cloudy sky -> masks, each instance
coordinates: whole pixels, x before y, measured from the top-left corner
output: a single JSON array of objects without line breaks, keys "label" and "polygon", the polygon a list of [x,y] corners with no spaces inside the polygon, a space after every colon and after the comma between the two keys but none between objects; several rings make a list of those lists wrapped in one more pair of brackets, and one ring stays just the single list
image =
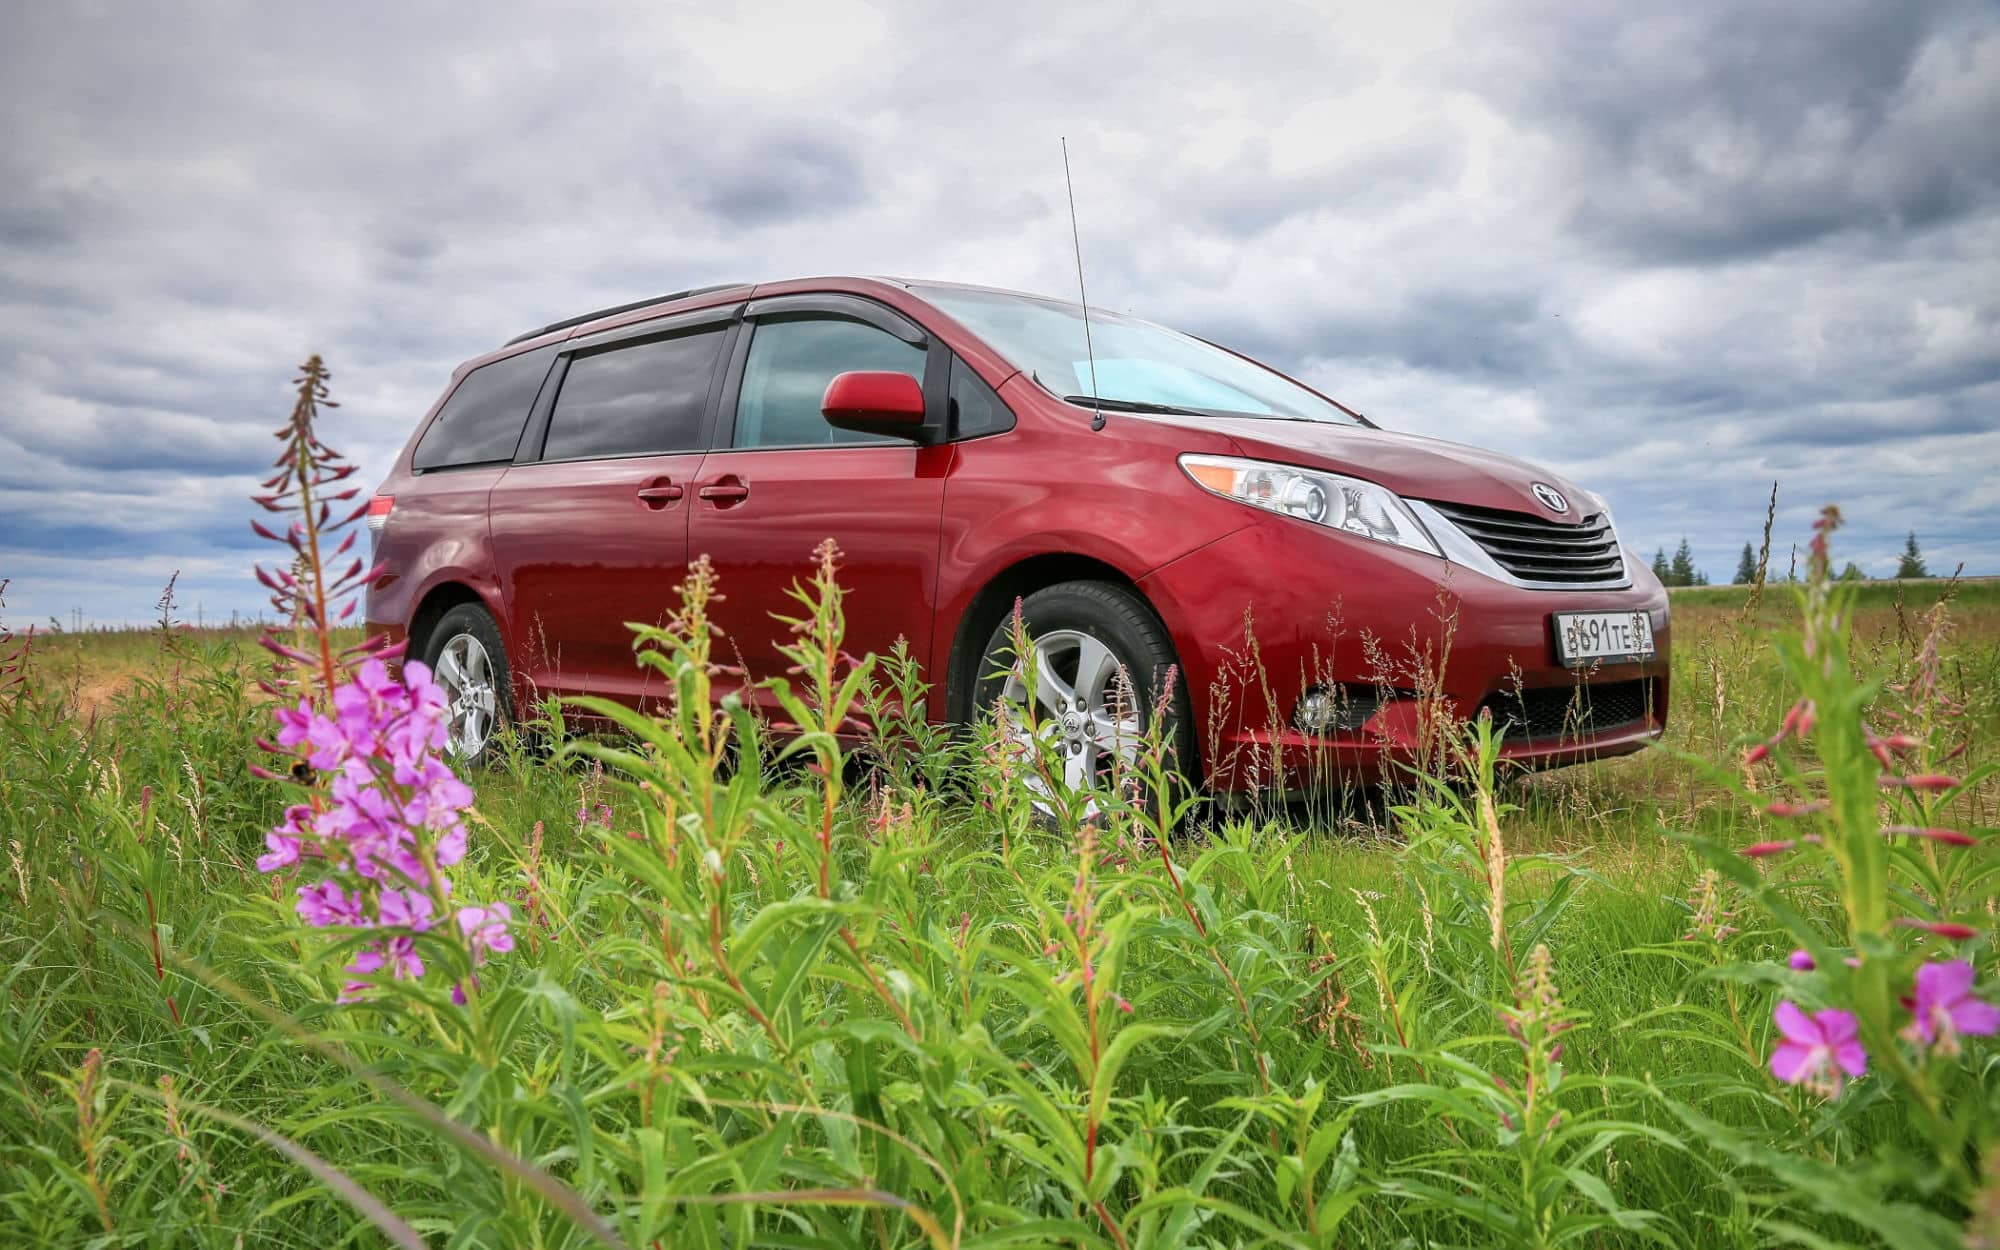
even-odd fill
[{"label": "cloudy sky", "polygon": [[1725,580],[1780,480],[1779,561],[1822,503],[1839,501],[1852,521],[1840,553],[1881,574],[1914,528],[1933,567],[2000,574],[2000,6],[1983,3],[1375,4],[1178,7],[1171,3],[900,4],[882,0],[565,7],[75,3],[0,7],[0,578],[12,576],[7,619],[142,619],[174,570],[187,616],[257,610],[248,504],[298,360],[322,352],[341,405],[325,432],[376,480],[457,362],[553,317],[709,281],[855,272],[930,276],[1060,293],[1075,289],[1058,136],[1069,136],[1090,288],[1097,301],[1218,338],[1298,374],[1389,426],[1500,447],[1559,467],[1610,496],[1628,543],[1647,551],[1687,535],[1707,572]]}]

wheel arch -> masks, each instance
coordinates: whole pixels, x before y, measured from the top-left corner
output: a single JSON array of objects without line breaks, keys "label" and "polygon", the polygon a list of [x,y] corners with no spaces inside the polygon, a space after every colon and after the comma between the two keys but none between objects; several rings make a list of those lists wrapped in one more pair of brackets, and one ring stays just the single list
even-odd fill
[{"label": "wheel arch", "polygon": [[486,598],[470,585],[462,581],[449,580],[439,582],[426,590],[411,618],[406,635],[406,658],[421,659],[425,653],[437,624],[453,608],[467,604],[479,606],[492,616],[504,641],[506,634],[500,618]]},{"label": "wheel arch", "polygon": [[1172,633],[1159,610],[1134,579],[1113,564],[1082,553],[1051,551],[1019,559],[989,578],[973,596],[956,627],[947,659],[944,712],[948,721],[969,723],[974,717],[973,699],[986,640],[1008,615],[1017,600],[1042,589],[1065,582],[1083,580],[1107,582],[1129,591],[1153,614],[1171,639]]}]

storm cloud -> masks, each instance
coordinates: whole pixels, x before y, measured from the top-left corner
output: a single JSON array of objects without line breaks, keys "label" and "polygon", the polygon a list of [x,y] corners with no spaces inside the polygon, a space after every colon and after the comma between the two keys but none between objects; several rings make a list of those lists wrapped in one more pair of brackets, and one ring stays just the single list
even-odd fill
[{"label": "storm cloud", "polygon": [[902,273],[1067,294],[1076,288],[1058,137],[1068,136],[1092,299],[1252,351],[1392,427],[1491,445],[1556,467],[1609,495],[1628,543],[1647,552],[1687,536],[1710,575],[1726,576],[1781,481],[1780,551],[1831,501],[1850,516],[1840,555],[1887,574],[1906,530],[1918,531],[1932,567],[2000,574],[2000,11],[1985,3],[1680,4],[1654,10],[1560,4],[1246,5],[1226,14],[1159,3],[953,7],[873,0],[805,4],[508,6],[14,5],[0,19],[0,577],[12,576],[7,617],[142,620],[169,572],[209,619],[259,608],[247,496],[272,453],[297,362],[322,352],[340,403],[324,433],[377,479],[458,362],[553,318],[695,284],[833,272]]}]

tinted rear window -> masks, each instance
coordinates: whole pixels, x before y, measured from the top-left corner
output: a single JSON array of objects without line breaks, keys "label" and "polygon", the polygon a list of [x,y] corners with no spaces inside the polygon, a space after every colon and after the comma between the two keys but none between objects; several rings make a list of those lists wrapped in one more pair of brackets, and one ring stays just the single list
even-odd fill
[{"label": "tinted rear window", "polygon": [[703,449],[702,426],[707,396],[727,327],[715,327],[677,337],[612,348],[571,359],[552,414],[542,458],[552,460],[660,454]]},{"label": "tinted rear window", "polygon": [[412,467],[418,471],[512,460],[524,425],[554,353],[553,347],[505,358],[474,370],[463,378],[425,432],[413,455]]}]

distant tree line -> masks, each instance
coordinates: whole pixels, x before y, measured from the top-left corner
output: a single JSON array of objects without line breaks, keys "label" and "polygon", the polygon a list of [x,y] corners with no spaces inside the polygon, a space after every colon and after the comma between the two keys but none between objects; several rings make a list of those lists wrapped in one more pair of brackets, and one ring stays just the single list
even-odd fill
[{"label": "distant tree line", "polygon": [[[1917,537],[1914,532],[1909,532],[1894,577],[1898,579],[1925,578],[1931,576],[1921,553]],[[1667,560],[1663,549],[1656,555],[1653,568],[1664,584],[1674,586],[1707,584],[1695,570],[1696,582],[1674,580],[1683,570],[1683,558],[1689,551],[1685,537],[1673,561]],[[1754,544],[1745,542],[1733,580],[1733,584],[1751,584],[1757,578],[1758,558]],[[1857,564],[1849,560],[1840,575],[1841,580],[1867,580],[1867,576]],[[1690,561],[1685,567],[1693,572]]]},{"label": "distant tree line", "polygon": [[1708,576],[1694,566],[1689,540],[1684,535],[1670,560],[1663,547],[1658,549],[1652,564],[1652,570],[1663,585],[1670,587],[1704,586],[1709,584]]}]

